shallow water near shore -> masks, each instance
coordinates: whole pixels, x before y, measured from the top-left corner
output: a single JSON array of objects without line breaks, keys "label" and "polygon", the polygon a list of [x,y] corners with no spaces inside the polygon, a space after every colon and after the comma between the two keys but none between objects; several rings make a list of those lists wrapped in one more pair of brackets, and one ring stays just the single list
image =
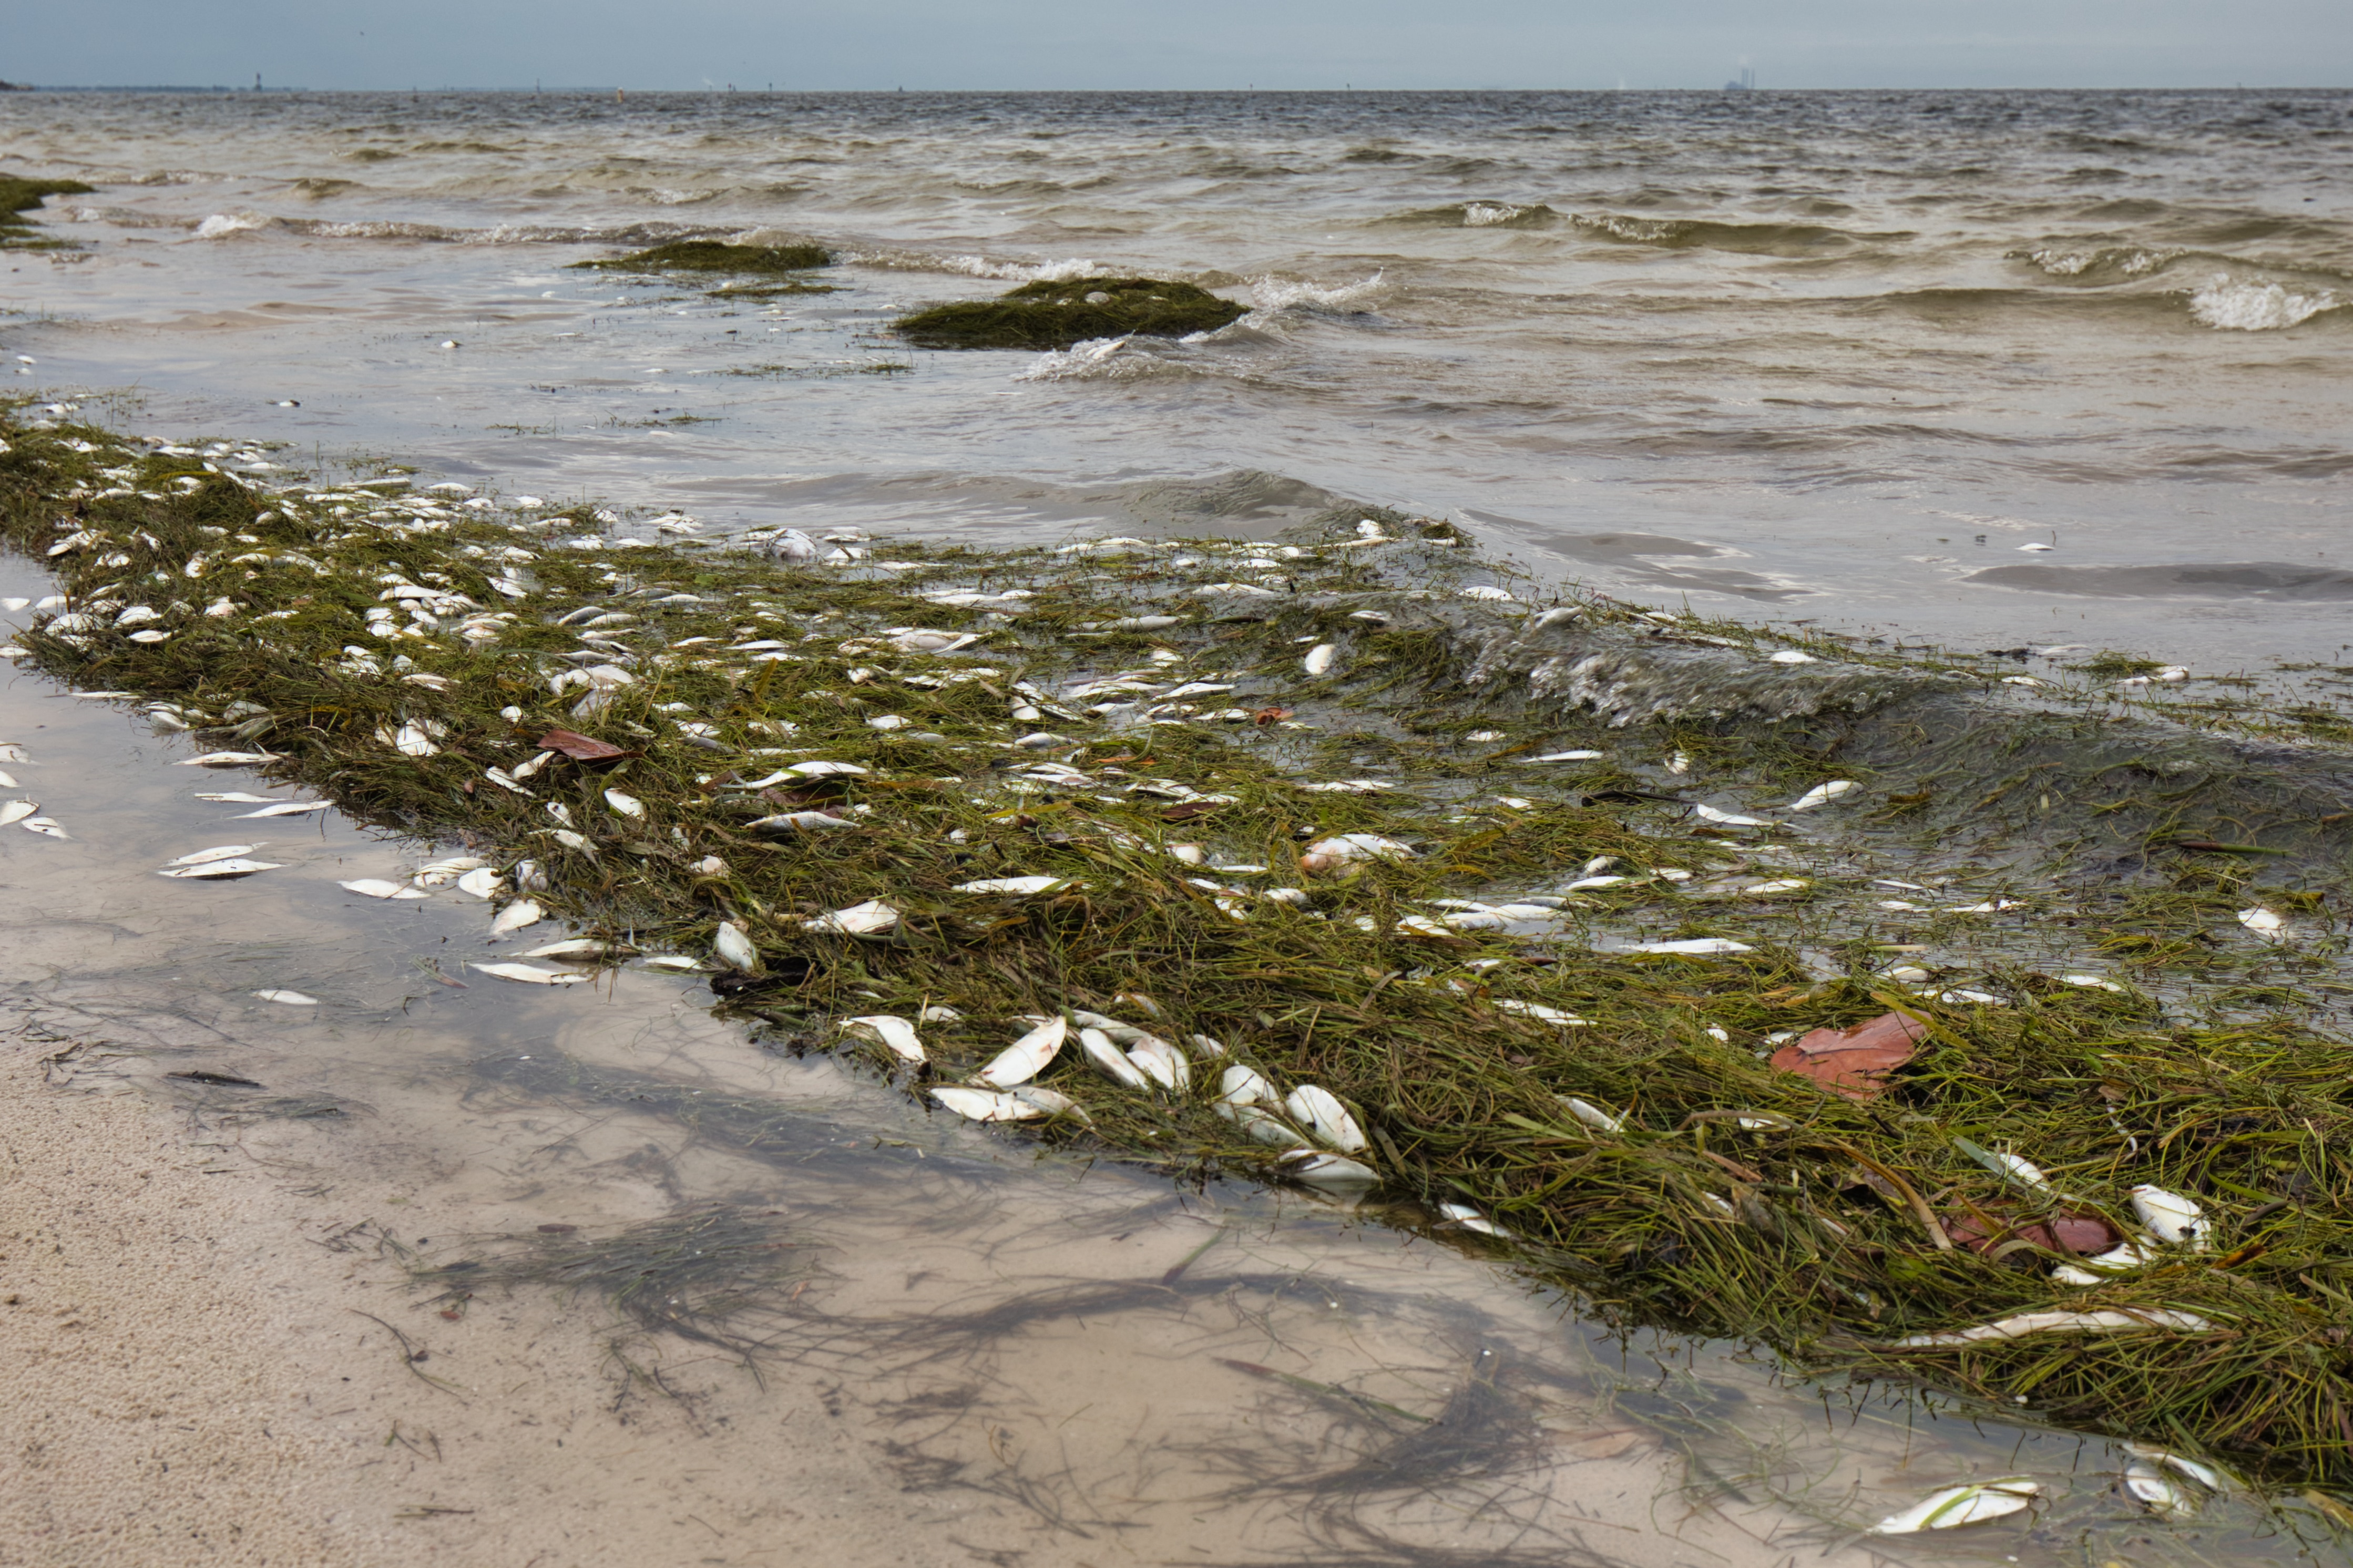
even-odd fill
[{"label": "shallow water near shore", "polygon": [[[344,893],[339,880],[397,875],[431,857],[323,814],[251,824],[194,794],[248,786],[240,773],[176,766],[191,746],[26,672],[0,690],[0,725],[30,753],[11,771],[72,837],[0,838],[11,899],[9,1014],[51,1049],[59,1091],[134,1093],[174,1110],[219,1170],[259,1173],[304,1200],[304,1237],[388,1289],[356,1353],[405,1357],[459,1408],[422,1438],[459,1463],[418,1468],[414,1506],[451,1561],[509,1561],[544,1529],[520,1489],[591,1510],[612,1561],[665,1560],[660,1519],[719,1515],[691,1561],[771,1562],[818,1507],[833,1561],[1445,1563],[1870,1561],[2341,1562],[2317,1519],[2227,1496],[2168,1522],[2117,1490],[2126,1452],[1899,1388],[1828,1388],[1784,1379],[1738,1347],[1642,1333],[1620,1342],[1492,1258],[1478,1237],[1434,1233],[1418,1213],[1222,1184],[1172,1187],[1163,1177],[1050,1155],[932,1116],[845,1061],[777,1057],[710,1014],[702,978],[623,967],[560,992],[508,984],[469,969],[554,931],[486,946],[489,908],[454,890],[391,904]],[[2044,1489],[2034,1511],[1946,1535],[1870,1540],[1858,1531],[1942,1486],[2025,1474]],[[229,883],[170,882],[154,868],[195,848],[254,841],[283,868]],[[564,1378],[488,1390],[504,1358],[547,1339],[607,1350]],[[672,1468],[613,1482],[586,1456],[649,1436],[681,1447]],[[549,1424],[570,1435],[570,1456],[533,1436]],[[255,991],[300,992],[315,1006],[260,1000]]]},{"label": "shallow water near shore", "polygon": [[[688,507],[712,523],[885,524],[980,540],[1195,517],[1228,528],[1304,514],[1335,494],[1463,521],[1494,548],[1636,601],[1978,647],[2083,642],[2137,648],[2216,676],[2275,658],[2334,658],[2353,576],[2340,526],[2353,230],[2334,169],[2353,98],[2311,93],[760,95],[12,95],[0,105],[0,166],[89,181],[96,194],[51,200],[43,233],[86,248],[8,261],[19,389],[54,396],[138,387],[152,426],[378,453],[516,491]],[[1124,339],[1048,354],[910,352],[887,325],[914,305],[986,296],[1023,279],[1137,272],[1193,279],[1252,309],[1202,342]],[[831,293],[730,300],[690,282],[572,270],[569,264],[681,235],[797,236],[832,249]]]}]

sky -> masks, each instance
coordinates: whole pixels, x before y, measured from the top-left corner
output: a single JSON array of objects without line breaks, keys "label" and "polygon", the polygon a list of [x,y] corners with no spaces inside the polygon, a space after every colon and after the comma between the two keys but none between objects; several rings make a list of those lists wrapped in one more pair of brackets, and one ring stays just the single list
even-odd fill
[{"label": "sky", "polygon": [[0,0],[0,80],[44,85],[267,85],[329,89],[571,87],[684,91],[727,85],[778,90],[1612,88],[1716,88],[1747,64],[1763,89],[2353,86],[2353,3],[2338,0]]}]

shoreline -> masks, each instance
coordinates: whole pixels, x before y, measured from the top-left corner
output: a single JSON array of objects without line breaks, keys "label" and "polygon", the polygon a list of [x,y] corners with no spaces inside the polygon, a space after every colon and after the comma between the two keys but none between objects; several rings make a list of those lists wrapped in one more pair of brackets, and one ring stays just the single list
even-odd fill
[{"label": "shoreline", "polygon": [[[1820,817],[1703,816],[1696,834],[1598,808],[1667,799],[1659,769],[1557,743],[1662,730],[1724,789],[1823,789],[1821,743],[1867,756],[1874,714],[1966,710],[1951,670],[1787,647],[1728,686],[1738,632],[1593,604],[1523,605],[1451,531],[1381,513],[1263,543],[1106,542],[1064,552],[932,550],[789,570],[746,552],[611,540],[592,514],[466,516],[392,481],[262,492],[194,453],[135,453],[11,426],[9,439],[88,483],[12,503],[19,547],[52,540],[79,596],[29,644],[47,669],[132,686],[252,765],[318,783],[359,815],[502,848],[508,907],[537,902],[701,964],[771,1044],[913,1057],[905,1086],[944,1106],[1182,1173],[1281,1173],[1515,1238],[1533,1266],[1629,1321],[1760,1336],[1810,1366],[1915,1376],[1999,1402],[2022,1382],[2058,1420],[2149,1433],[2195,1421],[2289,1480],[2337,1477],[2320,1399],[2342,1374],[2308,1370],[2309,1309],[2261,1258],[2275,1246],[2326,1252],[2337,1212],[2256,1202],[2266,1150],[2197,1142],[2149,1173],[2199,1186],[2221,1245],[2155,1254],[2087,1293],[2000,1259],[2072,1267],[2040,1217],[2060,1206],[2124,1239],[2138,1228],[2112,1105],[2153,1124],[2255,1096],[2254,1074],[2316,1118],[2338,1047],[2296,1036],[2294,1066],[2215,1063],[2230,1032],[2168,1023],[2147,991],[2040,975],[2014,958],[1971,984],[1904,972],[1872,929],[1842,929],[1831,877],[1783,873]],[[1905,1017],[1923,1068],[1897,1097],[1826,1092],[1765,1058],[1794,1034]],[[1526,739],[1461,763],[1416,736],[1471,732],[1457,660],[1484,647],[1472,690]],[[1556,760],[1592,762],[1566,796],[1472,808],[1457,781],[1524,788]],[[1533,928],[1636,926],[1652,939],[1521,953]],[[2101,1195],[2077,1199],[1969,1150],[2017,1144]],[[2117,1094],[2082,1109],[2025,1098],[2061,1064]],[[2250,895],[2247,879],[2199,869],[2177,921]],[[174,568],[164,611],[122,603],[139,552]],[[1593,879],[1544,903],[1481,901],[1583,862]],[[931,1044],[839,1031],[839,1019],[881,1009]],[[2325,943],[2337,940],[2319,893],[2275,894]],[[2279,852],[2302,869],[2342,856],[2324,833]],[[2248,1439],[2254,1386],[2293,1436]],[[1971,1332],[2053,1310],[2119,1321]],[[1169,548],[1225,584],[1172,591]],[[2179,811],[2121,818],[2149,847]],[[2256,946],[2245,963],[2309,964],[2300,949]],[[1183,683],[1107,673],[1145,657]],[[47,526],[44,500],[76,503],[72,533]],[[2283,777],[2274,798],[2300,799],[2332,781]],[[1882,777],[1869,791],[1905,816],[1902,788]],[[138,468],[97,491],[105,455]],[[1530,700],[1581,653],[1547,705]]]}]

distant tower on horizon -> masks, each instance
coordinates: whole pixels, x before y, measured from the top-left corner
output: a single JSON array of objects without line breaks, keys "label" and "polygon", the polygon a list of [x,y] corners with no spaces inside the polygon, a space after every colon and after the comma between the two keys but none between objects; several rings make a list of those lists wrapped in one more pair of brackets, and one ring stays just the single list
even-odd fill
[{"label": "distant tower on horizon", "polygon": [[1725,82],[1724,91],[1744,91],[1754,90],[1756,85],[1754,69],[1745,65],[1741,68],[1737,79]]}]

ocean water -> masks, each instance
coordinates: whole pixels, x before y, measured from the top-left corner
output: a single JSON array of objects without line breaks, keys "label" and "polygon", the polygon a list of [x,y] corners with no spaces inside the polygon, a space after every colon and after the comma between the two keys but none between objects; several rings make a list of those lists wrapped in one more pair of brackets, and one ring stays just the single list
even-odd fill
[{"label": "ocean water", "polygon": [[[1641,602],[1974,647],[2066,641],[2137,648],[2211,672],[2338,655],[2353,572],[2341,535],[2353,393],[2353,200],[2337,176],[2353,137],[2353,93],[2319,92],[932,95],[7,95],[0,98],[0,168],[86,179],[97,194],[53,200],[42,219],[80,251],[7,258],[5,334],[21,390],[59,398],[135,386],[148,426],[387,455],[516,492],[686,509],[719,528],[787,521],[1011,538],[1096,526],[1255,529],[1346,498],[1454,517],[1532,568]],[[1121,340],[1056,353],[908,352],[887,331],[897,312],[1037,278],[1144,272],[1188,278],[1253,306],[1246,319],[1199,342]],[[814,238],[840,255],[836,292],[752,304],[567,266],[676,236]]]},{"label": "ocean water", "polygon": [[[2353,574],[2340,534],[2353,331],[2353,221],[2340,179],[2353,94],[916,95],[637,97],[0,94],[0,170],[87,180],[37,215],[73,251],[0,255],[6,386],[149,433],[285,442],[284,465],[381,457],[506,494],[691,512],[712,533],[783,523],[1025,542],[1103,530],[1263,533],[1347,499],[1452,517],[1499,554],[1637,602],[1978,647],[2071,641],[2150,651],[2207,674],[2338,656]],[[840,1505],[839,1562],[905,1562],[908,1521],[986,1561],[1106,1562],[1098,1535],[1208,1561],[1363,1563],[1928,1561],[2340,1561],[2242,1497],[2169,1526],[2116,1490],[2122,1449],[1903,1391],[1818,1389],[1733,1346],[1603,1333],[1472,1239],[1393,1211],[1053,1161],[931,1118],[849,1066],[765,1058],[710,1016],[700,981],[637,970],[560,993],[443,984],[488,951],[447,903],[377,907],[334,889],[420,858],[332,813],[274,835],[285,874],[163,902],[153,868],[238,828],[170,763],[187,745],[25,673],[0,679],[0,701],[77,837],[0,846],[0,872],[21,906],[13,1015],[61,1038],[137,1037],[78,1073],[254,1134],[263,1153],[413,1194],[385,1224],[444,1263],[564,1224],[615,1243],[705,1207],[784,1219],[830,1248],[830,1284],[770,1326],[792,1350],[774,1390],[698,1372],[729,1444],[663,1415],[694,1487],[747,1514],[804,1480],[780,1435],[803,1399],[837,1400],[871,1484]],[[1104,342],[1058,353],[910,352],[888,332],[896,313],[1027,279],[1143,272],[1187,278],[1252,306],[1199,342]],[[831,292],[752,302],[571,266],[669,237],[815,239],[839,255]],[[2035,1475],[2046,1504],[1999,1529],[1859,1545],[1855,1529],[1954,1479]],[[643,1523],[669,1503],[674,1479],[512,1468],[485,1426],[486,1489],[526,1485]],[[605,1332],[596,1307],[521,1289],[506,1346]],[[349,1103],[348,1121],[269,1111],[167,1076],[192,1068],[246,1075],[285,1101]],[[611,1369],[533,1384],[533,1419],[603,1405]],[[967,1329],[944,1372],[913,1352],[934,1319]],[[519,1561],[520,1537],[480,1534],[451,1561]],[[314,1012],[256,997],[282,985],[320,998]],[[650,1561],[624,1531],[595,1561]],[[18,562],[10,595],[46,591]]]}]

